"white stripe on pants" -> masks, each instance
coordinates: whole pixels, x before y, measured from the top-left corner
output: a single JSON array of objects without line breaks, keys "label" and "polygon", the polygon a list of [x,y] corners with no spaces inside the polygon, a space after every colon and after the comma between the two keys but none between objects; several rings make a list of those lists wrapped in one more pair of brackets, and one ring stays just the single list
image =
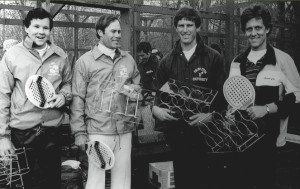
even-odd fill
[{"label": "white stripe on pants", "polygon": [[[113,150],[115,157],[115,163],[111,171],[111,189],[130,189],[131,185],[131,157],[132,137],[132,133],[124,133],[126,134],[112,135],[89,135],[89,140],[94,141],[99,141],[103,142],[109,146]],[[86,189],[105,189],[105,170],[98,168],[89,160],[88,177],[86,187]]]}]

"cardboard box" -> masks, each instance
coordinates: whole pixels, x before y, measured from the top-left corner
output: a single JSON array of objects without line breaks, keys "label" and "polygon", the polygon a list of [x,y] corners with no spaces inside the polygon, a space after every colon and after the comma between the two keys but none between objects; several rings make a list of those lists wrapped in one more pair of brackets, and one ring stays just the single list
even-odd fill
[{"label": "cardboard box", "polygon": [[149,182],[154,186],[159,189],[168,189],[175,188],[174,173],[173,166],[173,162],[171,161],[167,162],[163,162],[149,163]]}]

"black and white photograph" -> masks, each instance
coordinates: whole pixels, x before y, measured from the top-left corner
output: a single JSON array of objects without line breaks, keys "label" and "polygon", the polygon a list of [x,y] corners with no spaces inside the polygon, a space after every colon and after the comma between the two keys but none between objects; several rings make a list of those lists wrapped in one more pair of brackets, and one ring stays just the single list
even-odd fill
[{"label": "black and white photograph", "polygon": [[300,1],[224,0],[0,0],[0,189],[300,189],[300,34]]}]

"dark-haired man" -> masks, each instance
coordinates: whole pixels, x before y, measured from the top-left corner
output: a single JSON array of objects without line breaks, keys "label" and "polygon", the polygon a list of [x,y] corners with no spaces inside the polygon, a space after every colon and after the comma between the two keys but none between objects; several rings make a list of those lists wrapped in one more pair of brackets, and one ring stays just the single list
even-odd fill
[{"label": "dark-haired man", "polygon": [[[262,138],[246,151],[238,161],[241,172],[237,180],[242,184],[236,188],[248,188],[252,187],[264,189],[267,188],[275,188],[276,178],[276,138],[278,137],[280,129],[280,122],[282,127],[286,127],[287,122],[283,121],[289,113],[293,104],[300,101],[300,78],[293,60],[288,54],[268,44],[267,39],[272,30],[272,18],[270,13],[266,6],[262,4],[254,4],[244,10],[241,16],[241,28],[245,35],[248,39],[250,46],[247,50],[236,57],[231,64],[230,76],[237,75],[242,75],[249,79],[255,89],[255,105],[247,109],[245,114],[248,114],[249,118],[257,122],[259,132],[266,134]],[[279,137],[277,144],[281,146],[285,139],[283,133],[283,138]]]},{"label": "dark-haired man", "polygon": [[[180,39],[177,41],[173,50],[165,55],[161,61],[157,70],[155,83],[158,89],[162,87],[169,79],[174,79],[181,82],[212,89],[219,90],[219,94],[212,106],[210,110],[220,110],[225,109],[225,103],[221,93],[223,84],[226,78],[224,61],[219,53],[205,45],[198,33],[200,29],[201,19],[199,13],[194,9],[190,7],[184,7],[176,12],[174,19],[174,25]],[[164,122],[167,126],[166,136],[172,150],[176,189],[197,188],[207,188],[210,183],[209,179],[207,155],[208,147],[203,136],[196,127],[199,121],[201,121],[203,116],[201,113],[191,116],[188,123],[181,119],[179,120],[171,115],[169,109],[161,108],[157,106],[153,106],[153,114],[159,121]]]},{"label": "dark-haired man", "polygon": [[[12,47],[5,53],[0,65],[0,156],[4,156],[13,154],[15,149],[25,147],[30,170],[23,178],[25,189],[47,189],[60,188],[61,182],[60,175],[61,165],[61,147],[59,126],[64,122],[64,113],[60,108],[72,100],[71,88],[71,69],[66,55],[64,51],[49,41],[50,33],[53,26],[53,21],[51,15],[45,10],[41,8],[36,8],[29,11],[24,21],[25,31],[27,34],[23,42]],[[24,87],[26,82],[29,77],[36,74],[45,77],[52,83],[57,94],[53,98],[51,108],[47,109],[41,109],[33,105],[26,96]],[[23,158],[20,163],[23,165]]]},{"label": "dark-haired man", "polygon": [[[138,90],[140,78],[136,63],[130,54],[120,49],[121,31],[120,21],[116,15],[101,15],[96,24],[96,33],[99,43],[90,51],[81,56],[76,63],[72,83],[73,100],[71,106],[71,128],[75,135],[75,144],[84,149],[85,144],[89,141],[100,141],[108,145],[115,155],[115,163],[111,171],[111,189],[131,189],[131,160],[132,132],[135,126],[132,121],[133,116],[124,116],[124,112],[131,109],[126,102],[126,96],[118,91],[123,86],[131,87],[134,90]],[[98,168],[93,164],[91,159],[89,159],[88,177],[86,189],[105,189],[105,170]]]},{"label": "dark-haired man", "polygon": [[159,61],[158,60],[155,54],[152,54],[152,50],[151,45],[149,42],[142,42],[138,44],[137,49],[137,53],[139,60],[138,68],[141,75],[141,79],[140,83],[141,83],[143,89],[147,89],[149,90],[153,88],[153,86],[152,86],[156,71],[158,64]]}]

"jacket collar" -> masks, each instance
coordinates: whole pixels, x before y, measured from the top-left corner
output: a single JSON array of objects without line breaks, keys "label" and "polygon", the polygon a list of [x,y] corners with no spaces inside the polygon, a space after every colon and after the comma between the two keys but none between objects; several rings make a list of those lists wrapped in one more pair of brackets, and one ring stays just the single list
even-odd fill
[{"label": "jacket collar", "polygon": [[[271,45],[267,44],[267,49],[266,54],[262,57],[261,61],[262,61],[264,67],[266,64],[270,64],[274,65],[276,64],[276,60],[274,48]],[[238,56],[234,61],[237,62],[242,63],[246,63],[247,61],[248,54],[250,53],[251,49],[251,47],[249,47],[246,51]]]},{"label": "jacket collar", "polygon": [[[64,54],[62,50],[61,50],[55,45],[48,40],[47,41],[48,46],[49,44],[49,48],[50,49],[46,50],[51,52],[51,54],[55,53],[60,56],[64,56]],[[33,40],[27,36],[26,36],[23,42],[23,44],[26,48],[30,50],[34,50],[33,47]]]},{"label": "jacket collar", "polygon": [[[102,56],[104,53],[100,51],[97,45],[96,44],[92,50],[92,53],[95,60]],[[125,56],[126,53],[118,48],[116,50],[116,56]]]},{"label": "jacket collar", "polygon": [[[276,65],[276,62],[275,51],[273,47],[271,45],[267,44],[267,50],[266,54],[258,61],[262,62],[262,64],[260,68],[260,70],[265,67],[265,65],[269,64],[270,65]],[[234,62],[237,62],[241,64],[240,67],[242,74],[245,72],[246,67],[246,63],[248,59],[247,57],[251,50],[251,47],[249,47],[245,52],[241,54],[236,58],[235,57]]]},{"label": "jacket collar", "polygon": [[[202,53],[206,52],[205,48],[204,47],[204,43],[199,34],[197,33],[196,37],[197,45],[195,52]],[[176,40],[175,47],[172,53],[175,54],[181,54],[182,52],[182,48],[180,42],[180,38],[177,42]]]}]

